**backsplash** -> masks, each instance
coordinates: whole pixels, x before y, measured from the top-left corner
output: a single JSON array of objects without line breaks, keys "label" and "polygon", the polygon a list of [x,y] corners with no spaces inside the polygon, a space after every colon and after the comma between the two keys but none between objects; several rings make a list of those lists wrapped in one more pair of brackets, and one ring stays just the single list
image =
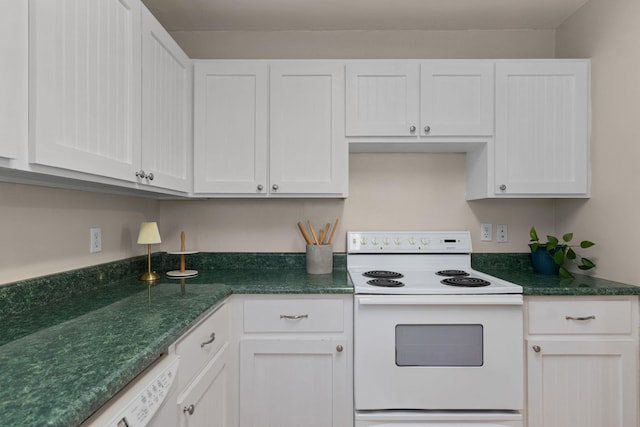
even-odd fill
[{"label": "backsplash", "polygon": [[[7,284],[0,287],[0,318],[50,304],[54,304],[124,279],[138,276],[147,269],[147,256],[138,256],[126,259],[65,272]],[[233,252],[203,252],[186,256],[186,268],[204,271],[227,270],[297,270],[306,268],[306,254],[302,252],[269,253]],[[532,268],[529,253],[473,253],[472,258],[472,268],[480,270],[504,270],[530,272]],[[174,270],[179,268],[180,256],[163,253],[154,253],[152,257],[152,267],[160,271]],[[333,264],[335,270],[346,270],[346,253],[334,253]]]}]

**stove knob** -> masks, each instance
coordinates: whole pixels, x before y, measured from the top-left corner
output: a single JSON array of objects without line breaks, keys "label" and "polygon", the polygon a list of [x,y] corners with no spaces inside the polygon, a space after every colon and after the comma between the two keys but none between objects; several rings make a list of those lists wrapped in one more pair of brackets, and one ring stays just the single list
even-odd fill
[{"label": "stove knob", "polygon": [[374,237],[372,240],[372,244],[374,245],[378,245],[378,239]]},{"label": "stove knob", "polygon": [[361,245],[366,245],[367,243],[367,239],[364,237],[362,237],[361,240]]},{"label": "stove knob", "polygon": [[394,242],[396,245],[400,245],[401,243],[401,239],[398,237],[396,237],[394,241]]},{"label": "stove knob", "polygon": [[427,238],[421,238],[420,240],[423,245],[428,245],[430,242],[431,241]]},{"label": "stove knob", "polygon": [[388,237],[385,237],[383,241],[383,244],[388,246],[390,243],[390,241]]},{"label": "stove knob", "polygon": [[411,237],[409,240],[409,242],[411,245],[415,245],[416,243],[416,242],[415,238]]}]

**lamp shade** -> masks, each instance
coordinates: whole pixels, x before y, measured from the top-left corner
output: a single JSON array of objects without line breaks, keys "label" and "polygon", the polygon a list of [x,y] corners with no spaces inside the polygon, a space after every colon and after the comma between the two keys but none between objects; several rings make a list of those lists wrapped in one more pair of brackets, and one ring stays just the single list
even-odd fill
[{"label": "lamp shade", "polygon": [[161,243],[161,239],[157,224],[156,222],[143,222],[140,227],[137,243],[140,244],[157,244]]}]

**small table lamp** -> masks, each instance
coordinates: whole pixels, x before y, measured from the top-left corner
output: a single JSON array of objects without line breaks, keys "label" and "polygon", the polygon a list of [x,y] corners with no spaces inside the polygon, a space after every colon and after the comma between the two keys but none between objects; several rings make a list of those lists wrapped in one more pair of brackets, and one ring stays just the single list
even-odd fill
[{"label": "small table lamp", "polygon": [[159,232],[158,227],[156,222],[143,222],[141,225],[137,242],[139,244],[148,244],[148,271],[138,278],[143,281],[156,281],[160,276],[154,272],[151,271],[151,244],[157,244],[161,243],[161,238]]}]

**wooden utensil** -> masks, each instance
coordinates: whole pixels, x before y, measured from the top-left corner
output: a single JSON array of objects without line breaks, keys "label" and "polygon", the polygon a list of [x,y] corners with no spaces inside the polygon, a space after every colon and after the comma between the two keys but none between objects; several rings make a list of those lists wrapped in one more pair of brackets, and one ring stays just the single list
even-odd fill
[{"label": "wooden utensil", "polygon": [[307,220],[307,224],[311,232],[312,237],[313,235],[313,240],[315,243],[315,245],[318,245],[318,239],[311,223],[310,220]]},{"label": "wooden utensil", "polygon": [[329,237],[329,233],[331,225],[330,223],[327,223],[324,229],[323,230],[323,236],[320,243],[323,244],[328,244],[325,240]]},{"label": "wooden utensil", "polygon": [[318,237],[319,239],[319,244],[322,245],[323,245],[324,240],[326,233],[326,229],[323,227],[324,228],[320,229]]},{"label": "wooden utensil", "polygon": [[328,241],[327,244],[331,244],[335,233],[339,222],[339,220],[337,217],[332,230]]},{"label": "wooden utensil", "polygon": [[298,222],[297,224],[305,240],[308,245],[312,245],[312,243],[311,239],[308,234],[303,225],[302,222]]},{"label": "wooden utensil", "polygon": [[180,257],[180,267],[179,271],[182,272],[186,271],[185,270],[185,253],[184,255],[185,249],[185,232],[181,230],[181,251],[182,253]]}]

